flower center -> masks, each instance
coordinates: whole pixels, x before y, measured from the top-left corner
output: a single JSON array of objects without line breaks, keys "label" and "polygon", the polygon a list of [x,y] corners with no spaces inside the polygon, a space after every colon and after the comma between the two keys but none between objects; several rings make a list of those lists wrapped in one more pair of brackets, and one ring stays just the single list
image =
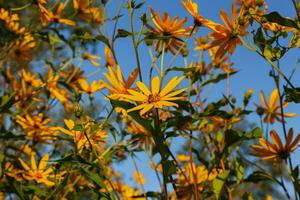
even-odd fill
[{"label": "flower center", "polygon": [[160,100],[160,98],[159,94],[157,94],[153,93],[155,94],[150,94],[148,97],[148,103],[154,103]]},{"label": "flower center", "polygon": [[36,179],[42,179],[42,174],[40,173],[36,173],[35,176]]}]

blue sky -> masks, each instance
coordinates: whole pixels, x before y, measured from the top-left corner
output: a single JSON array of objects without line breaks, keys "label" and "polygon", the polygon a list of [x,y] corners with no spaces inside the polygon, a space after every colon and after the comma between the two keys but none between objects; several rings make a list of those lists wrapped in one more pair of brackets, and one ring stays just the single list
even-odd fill
[{"label": "blue sky", "polygon": [[[267,62],[254,53],[243,47],[239,47],[231,58],[234,64],[233,68],[238,69],[239,73],[231,77],[230,82],[230,93],[241,101],[244,94],[249,88],[254,88],[253,100],[261,105],[259,97],[259,91],[263,90],[268,98],[270,93],[275,87],[273,79],[268,76],[270,69],[271,69]],[[185,11],[179,0],[147,0],[143,8],[138,11],[135,16],[136,20],[141,13],[146,12],[149,17],[149,8],[152,7],[155,11],[160,10],[161,13],[167,11],[171,17],[177,16],[181,17],[188,17],[187,25],[193,25],[193,18]],[[133,48],[130,39],[119,39],[116,44],[116,51],[119,62],[125,76],[129,74],[136,66]],[[216,0],[202,0],[197,2],[199,6],[199,12],[205,17],[220,22],[219,13],[220,9],[225,9],[228,14],[232,1]],[[141,154],[137,160],[138,167],[144,174],[147,180],[146,190],[160,190],[154,172],[149,167],[148,160],[144,154]],[[272,0],[268,1],[268,12],[277,11],[283,16],[288,16],[292,17],[296,14],[292,5],[292,1]],[[296,62],[299,57],[299,50],[293,50],[285,55],[281,60],[280,65],[285,73],[289,75]],[[147,48],[140,48],[141,65],[144,77],[147,80],[150,63],[150,59]],[[125,178],[132,184],[131,176],[134,170],[133,162],[129,161],[119,166],[115,166],[117,170],[123,173]],[[210,100],[215,100],[221,97],[225,92],[225,82],[221,82],[212,88],[209,94]],[[108,5],[107,17],[114,17],[116,13],[120,1],[115,0],[111,0]],[[120,19],[119,28],[123,28],[129,30],[128,24],[129,20],[129,14],[127,9],[121,9],[124,16]],[[296,133],[300,132],[299,117],[292,119],[288,119],[287,128],[293,127]],[[285,111],[291,112],[295,112],[300,116],[299,108],[299,104],[290,104]],[[297,69],[292,82],[296,87],[300,85],[299,72]],[[259,125],[259,119],[256,115],[252,115],[246,119]],[[172,142],[173,150],[180,148],[181,140],[175,140]],[[198,58],[196,52],[191,50],[187,61]],[[295,163],[299,164],[299,151],[293,155]],[[277,124],[270,127],[276,129],[280,133],[282,132],[281,125]],[[174,65],[179,66],[183,66],[182,59],[177,59]],[[97,79],[102,77],[101,72],[89,78],[93,79]],[[140,21],[135,22],[135,29],[138,30],[141,25]],[[103,45],[101,45],[98,53],[103,56]],[[88,73],[96,69],[92,66],[88,66]],[[251,103],[250,107],[253,111],[256,107]],[[109,31],[111,31],[111,26],[108,26]],[[170,59],[167,55],[166,60]],[[198,32],[201,34],[202,29]],[[193,40],[191,37],[190,44]]]}]

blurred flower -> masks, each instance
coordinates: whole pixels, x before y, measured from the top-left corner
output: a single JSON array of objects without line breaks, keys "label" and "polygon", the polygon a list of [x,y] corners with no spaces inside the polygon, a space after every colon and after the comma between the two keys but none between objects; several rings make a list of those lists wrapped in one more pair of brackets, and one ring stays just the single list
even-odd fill
[{"label": "blurred flower", "polygon": [[144,127],[139,124],[135,122],[131,119],[126,119],[125,122],[127,128],[127,132],[131,134],[132,134],[132,143],[137,145],[142,148],[146,148],[144,149],[149,151],[153,144],[153,140],[151,136],[151,133],[144,128]]},{"label": "blurred flower", "polygon": [[145,84],[139,81],[137,82],[137,86],[140,90],[142,92],[138,92],[134,90],[130,89],[127,90],[129,94],[130,95],[123,95],[123,97],[127,99],[132,101],[141,102],[141,104],[135,107],[128,110],[126,111],[129,112],[137,110],[140,110],[140,115],[144,115],[145,113],[149,111],[153,108],[160,108],[160,109],[164,106],[168,106],[166,107],[173,106],[178,107],[178,104],[170,101],[179,100],[181,100],[185,97],[177,97],[178,94],[180,94],[186,90],[186,88],[171,92],[184,78],[183,76],[179,78],[176,76],[170,80],[168,84],[161,90],[160,91],[161,84],[160,80],[158,76],[157,76],[152,79],[151,84],[151,92]]},{"label": "blurred flower", "polygon": [[275,160],[280,161],[280,160],[288,158],[293,151],[295,151],[298,146],[298,144],[300,140],[300,136],[299,132],[294,140],[293,139],[293,129],[291,128],[288,133],[287,140],[286,138],[286,143],[284,146],[278,134],[274,129],[270,133],[271,138],[274,144],[273,144],[269,142],[265,139],[263,138],[259,139],[259,145],[253,145],[251,146],[254,151],[254,152],[250,153],[255,156],[261,157],[262,160]]},{"label": "blurred flower", "polygon": [[188,0],[184,1],[185,0],[180,0],[181,3],[190,14],[194,17],[196,25],[201,25],[205,23],[206,24],[210,23],[210,21],[201,16],[198,12],[198,7],[197,3],[193,2],[192,0]]},{"label": "blurred flower", "polygon": [[141,172],[139,171],[134,171],[134,172],[133,176],[135,180],[138,184],[143,185],[147,182],[146,181]]},{"label": "blurred flower", "polygon": [[55,140],[58,133],[58,128],[53,126],[47,126],[47,124],[52,120],[48,118],[45,118],[43,114],[39,113],[38,115],[34,115],[32,116],[28,114],[24,116],[17,115],[16,117],[16,121],[22,128],[27,137],[28,137],[38,142],[47,143],[47,140]]},{"label": "blurred flower", "polygon": [[50,68],[48,72],[46,81],[47,87],[52,97],[57,98],[60,102],[64,103],[68,102],[69,96],[69,95],[66,90],[62,89],[58,87],[58,83],[60,79],[60,76],[54,72],[52,68]]},{"label": "blurred flower", "polygon": [[82,57],[84,60],[88,60],[90,62],[94,65],[96,66],[100,66],[100,64],[95,60],[99,60],[102,58],[99,56],[93,55],[86,52],[85,51],[82,55]]},{"label": "blurred flower", "polygon": [[196,166],[196,164],[192,162],[188,162],[183,170],[184,174],[180,171],[177,172],[179,176],[177,180],[176,180],[178,184],[178,189],[177,194],[178,194],[177,198],[179,198],[185,200],[191,199],[192,195],[194,192],[194,185],[196,185],[199,192],[203,191],[204,187],[204,182],[210,181],[214,180],[221,171],[217,169],[214,169],[209,172],[206,168],[205,166]]},{"label": "blurred flower", "polygon": [[97,146],[99,144],[105,144],[105,139],[108,137],[106,132],[103,128],[103,125],[98,125],[90,119],[88,117],[81,127],[81,130],[73,130],[75,126],[75,122],[73,120],[69,119],[65,119],[64,122],[66,126],[69,129],[60,128],[60,131],[68,135],[73,137],[76,149],[80,154],[82,152],[84,148],[89,149],[93,148],[93,146]]},{"label": "blurred flower", "polygon": [[77,24],[73,21],[68,19],[61,18],[62,14],[62,12],[65,7],[64,3],[60,2],[58,5],[58,6],[55,13],[54,13],[51,11],[47,10],[44,6],[40,5],[39,6],[41,17],[42,24],[45,26],[52,22],[55,22],[64,24],[72,26],[74,26]]},{"label": "blurred flower", "polygon": [[[281,117],[281,113],[280,109],[281,109],[280,105],[277,105],[280,97],[277,89],[274,89],[271,94],[269,100],[269,102],[267,102],[263,91],[260,92],[260,97],[262,102],[265,107],[263,107],[255,103],[256,107],[264,114],[265,114],[264,121],[265,123],[269,123],[274,124],[276,120],[280,122],[284,122],[282,118]],[[294,113],[284,113],[284,117],[294,117],[297,115]],[[283,108],[287,106],[289,104],[286,102],[284,102],[282,106]]]},{"label": "blurred flower", "polygon": [[111,56],[111,51],[109,47],[105,46],[104,50],[104,54],[106,59],[106,63],[105,66],[108,67],[114,67],[115,65],[116,64],[114,59],[112,55]]},{"label": "blurred flower", "polygon": [[122,97],[123,94],[129,94],[127,91],[133,84],[138,74],[138,68],[134,69],[126,80],[124,79],[120,66],[115,67],[108,67],[108,73],[104,73],[105,78],[106,76],[107,81],[105,85],[105,87],[109,90],[110,94],[106,97],[113,99],[120,100],[125,100]]},{"label": "blurred flower", "polygon": [[183,154],[179,154],[177,157],[177,160],[181,162],[190,162],[191,161],[191,157]]},{"label": "blurred flower", "polygon": [[23,33],[25,30],[25,28],[23,26],[21,29],[19,22],[20,19],[18,14],[12,14],[8,11],[3,8],[0,8],[0,19],[4,24],[5,28],[12,32],[19,34]]},{"label": "blurred flower", "polygon": [[27,33],[25,33],[22,37],[21,39],[17,40],[13,47],[11,52],[10,54],[11,58],[12,58],[21,64],[31,61],[32,57],[31,50],[32,49],[36,46],[36,43],[34,39],[31,34]]},{"label": "blurred flower", "polygon": [[20,157],[19,160],[21,164],[24,169],[24,171],[22,175],[24,178],[25,179],[30,181],[33,180],[37,182],[38,183],[44,183],[46,186],[51,187],[55,185],[55,183],[51,180],[49,180],[49,178],[52,179],[56,177],[59,179],[63,178],[62,177],[62,173],[61,175],[55,174],[53,174],[53,172],[52,168],[49,167],[47,168],[48,163],[49,159],[49,154],[45,154],[41,159],[38,165],[37,164],[35,158],[35,154],[31,154],[30,159],[30,165],[29,167],[27,163],[25,163]]},{"label": "blurred flower", "polygon": [[78,82],[80,87],[82,91],[90,95],[91,95],[96,92],[102,90],[105,86],[102,80],[96,81],[97,80],[93,80],[91,84],[89,85],[85,79],[79,79]]},{"label": "blurred flower", "polygon": [[163,18],[161,18],[159,12],[155,14],[153,9],[151,9],[151,19],[155,26],[155,28],[146,23],[146,25],[155,35],[159,37],[158,40],[155,45],[155,49],[158,51],[164,47],[166,51],[170,50],[172,54],[174,54],[181,48],[179,47],[185,46],[185,43],[180,39],[177,37],[187,37],[190,35],[193,28],[191,27],[186,28],[182,28],[182,26],[186,23],[187,19],[188,18],[185,18],[179,21],[177,16],[173,19],[172,20],[168,14],[169,13],[164,13]]}]

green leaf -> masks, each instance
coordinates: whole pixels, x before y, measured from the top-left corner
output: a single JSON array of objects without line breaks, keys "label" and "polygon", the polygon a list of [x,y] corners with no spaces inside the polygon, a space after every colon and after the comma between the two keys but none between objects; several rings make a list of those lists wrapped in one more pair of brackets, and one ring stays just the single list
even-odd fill
[{"label": "green leaf", "polygon": [[242,180],[243,182],[244,172],[245,170],[243,164],[242,166],[242,161],[237,158],[234,158],[235,172],[236,170],[237,183],[239,184]]},{"label": "green leaf", "polygon": [[243,131],[230,129],[226,131],[225,144],[225,148],[227,148],[237,143],[241,142],[245,140],[257,139],[261,137],[262,137],[263,133],[261,129],[257,127],[250,132],[245,132]]},{"label": "green leaf", "polygon": [[89,178],[94,182],[96,183],[99,188],[106,188],[105,184],[103,180],[98,174],[93,172],[88,169],[90,168],[84,167],[83,166],[82,170],[87,176]]},{"label": "green leaf", "polygon": [[213,183],[213,192],[215,193],[216,197],[216,199],[219,199],[220,197],[221,192],[226,180],[228,176],[230,171],[228,170],[225,171],[221,173],[214,179],[212,185]]},{"label": "green leaf", "polygon": [[132,35],[132,33],[124,29],[118,29],[117,32],[117,36],[116,34],[115,39],[120,38],[124,38]]},{"label": "green leaf", "polygon": [[286,92],[286,97],[285,101],[289,102],[300,103],[300,90],[299,86],[298,88],[289,88],[284,86],[285,94]]},{"label": "green leaf", "polygon": [[296,47],[300,47],[300,32],[298,31],[299,32],[294,32],[294,33],[290,41],[289,46],[289,47],[293,48]]},{"label": "green leaf", "polygon": [[266,40],[262,31],[262,30],[261,26],[260,28],[258,28],[255,34],[253,40],[254,38],[254,43],[259,47],[262,52],[266,44]]},{"label": "green leaf", "polygon": [[102,42],[108,46],[111,46],[109,45],[109,41],[105,36],[101,35],[98,35],[94,38],[97,40]]},{"label": "green leaf", "polygon": [[263,16],[270,22],[276,23],[280,25],[294,28],[298,29],[297,22],[296,24],[293,20],[286,18],[282,17],[278,12],[272,12]]},{"label": "green leaf", "polygon": [[254,172],[248,176],[245,180],[245,182],[250,182],[257,183],[263,181],[275,181],[273,177],[266,173],[262,171],[256,171]]},{"label": "green leaf", "polygon": [[0,111],[1,113],[6,112],[12,107],[15,102],[15,94],[13,93],[11,94],[7,94],[3,96],[0,97]]}]

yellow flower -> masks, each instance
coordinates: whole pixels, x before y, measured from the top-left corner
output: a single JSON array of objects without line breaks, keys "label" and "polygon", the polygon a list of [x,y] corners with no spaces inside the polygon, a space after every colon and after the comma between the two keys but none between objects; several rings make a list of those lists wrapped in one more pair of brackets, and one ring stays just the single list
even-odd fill
[{"label": "yellow flower", "polygon": [[90,62],[94,65],[96,66],[100,66],[100,64],[95,60],[99,60],[102,58],[99,56],[93,55],[86,52],[85,51],[82,55],[82,57],[84,60],[88,60]]},{"label": "yellow flower", "polygon": [[89,86],[86,80],[84,79],[79,79],[78,82],[80,87],[82,91],[90,95],[96,92],[97,91],[98,91],[102,90],[105,86],[102,80],[96,81],[95,79]]},{"label": "yellow flower", "polygon": [[25,30],[25,28],[24,27],[20,28],[19,19],[20,21],[19,15],[17,14],[12,14],[8,11],[3,8],[0,8],[0,19],[4,24],[5,28],[12,32],[19,34],[23,33]]},{"label": "yellow flower", "polygon": [[112,55],[111,56],[111,51],[109,47],[105,46],[104,50],[104,54],[106,59],[106,63],[105,66],[108,67],[114,67],[115,65],[116,64],[114,59]]},{"label": "yellow flower", "polygon": [[130,88],[134,82],[138,74],[138,68],[137,68],[132,72],[131,73],[127,79],[127,80],[124,79],[120,66],[117,66],[116,70],[114,67],[108,67],[108,72],[110,73],[104,73],[104,75],[108,81],[105,85],[105,87],[109,90],[110,94],[110,95],[107,96],[108,98],[120,100],[121,99],[123,94],[128,94],[127,90],[130,89]]},{"label": "yellow flower", "polygon": [[142,172],[136,171],[135,171],[133,175],[135,180],[138,184],[143,185],[147,182],[146,181],[142,174],[140,173]]},{"label": "yellow flower", "polygon": [[22,71],[18,73],[21,79],[23,80],[31,86],[36,87],[41,87],[43,83],[40,79],[37,79],[37,75],[38,75],[37,73],[33,74],[32,75],[30,71],[25,71],[23,68]]},{"label": "yellow flower", "polygon": [[193,194],[194,186],[195,185],[197,186],[197,190],[200,192],[204,189],[203,183],[205,182],[214,180],[217,176],[218,174],[222,172],[222,170],[218,169],[213,169],[209,172],[206,168],[205,166],[196,166],[196,164],[192,162],[188,162],[183,170],[185,174],[184,176],[181,171],[177,171],[179,176],[177,180],[178,186],[178,193],[180,198],[185,199],[191,199],[191,194]]},{"label": "yellow flower", "polygon": [[41,112],[37,115],[31,116],[27,114],[24,116],[17,115],[16,120],[16,121],[22,128],[27,137],[31,138],[35,141],[47,143],[47,140],[51,140],[56,139],[56,137],[58,133],[58,128],[53,126],[48,126],[46,125],[50,122],[50,118],[45,118]]},{"label": "yellow flower", "polygon": [[137,86],[140,90],[142,92],[138,92],[134,90],[130,89],[127,90],[129,94],[130,95],[122,95],[127,99],[133,101],[139,102],[142,104],[140,104],[135,107],[128,110],[128,112],[134,111],[137,110],[141,110],[139,115],[142,115],[154,108],[158,108],[160,109],[164,106],[173,106],[178,107],[178,104],[177,104],[171,101],[177,100],[181,100],[185,97],[177,97],[178,93],[179,95],[187,89],[185,88],[171,92],[184,78],[183,76],[179,78],[176,76],[170,80],[168,84],[161,90],[160,91],[161,83],[161,82],[158,76],[157,76],[152,79],[151,84],[151,92],[145,84],[139,81],[137,82]]},{"label": "yellow flower", "polygon": [[153,141],[151,135],[151,133],[144,128],[144,127],[137,123],[136,123],[131,119],[126,119],[125,122],[127,129],[128,133],[132,134],[133,135],[133,139],[132,143],[144,148],[147,150],[148,150],[152,147]]},{"label": "yellow flower", "polygon": [[[225,25],[225,26],[218,23],[213,22],[209,21],[202,24],[212,30],[213,32],[208,35],[209,38],[213,40],[211,43],[206,45],[204,49],[208,49],[213,47],[218,46],[218,49],[216,53],[216,57],[219,58],[223,57],[226,53],[226,52],[230,52],[228,53],[232,55],[237,45],[242,45],[242,40],[241,42],[240,36],[244,36],[248,34],[246,30],[247,24],[246,22],[244,25],[240,25],[238,19],[236,15],[236,10],[234,4],[232,4],[231,12],[232,18],[232,23],[231,23],[229,18],[227,14],[226,14],[224,10],[221,10],[220,15],[221,18]],[[244,9],[240,9],[239,15],[240,17],[243,13]],[[196,47],[195,50],[201,50],[204,48],[202,47]]]},{"label": "yellow flower", "polygon": [[44,7],[40,4],[39,5],[40,12],[41,16],[41,20],[44,27],[45,26],[52,22],[55,22],[64,24],[72,26],[76,25],[77,24],[73,21],[68,19],[65,19],[61,18],[62,12],[65,7],[64,3],[60,2],[58,5],[58,6],[55,13],[54,13],[51,11],[49,11]]},{"label": "yellow flower", "polygon": [[[280,109],[281,109],[280,105],[277,105],[280,97],[279,98],[279,93],[277,89],[274,89],[271,94],[269,100],[269,102],[267,102],[264,94],[262,90],[260,93],[260,97],[262,102],[265,107],[263,107],[255,103],[256,107],[263,112],[264,115],[265,113],[264,121],[265,123],[269,123],[274,124],[276,119],[277,120],[280,122],[283,122],[283,118],[282,120],[281,115]],[[293,117],[297,115],[294,113],[284,113],[284,117]],[[289,104],[286,102],[284,102],[282,106],[283,108],[287,106]]]},{"label": "yellow flower", "polygon": [[22,64],[28,62],[32,59],[31,49],[33,49],[36,45],[35,41],[31,34],[29,33],[25,33],[20,40],[17,40],[13,47],[11,52],[10,53],[10,57],[18,62]]},{"label": "yellow flower", "polygon": [[265,139],[263,138],[259,139],[259,145],[253,145],[251,146],[254,151],[255,152],[250,153],[255,156],[261,157],[262,160],[277,160],[277,161],[288,158],[293,151],[295,151],[298,146],[298,144],[300,140],[300,136],[299,132],[293,142],[293,129],[291,128],[288,133],[287,140],[286,138],[286,143],[284,146],[278,134],[274,129],[270,133],[271,138],[274,144],[273,144],[269,142]]},{"label": "yellow flower", "polygon": [[80,153],[82,152],[84,148],[88,149],[93,148],[89,145],[96,146],[100,143],[105,144],[105,139],[108,137],[105,130],[104,131],[102,125],[96,125],[92,120],[88,119],[87,120],[84,124],[81,131],[75,130],[72,129],[75,127],[75,123],[73,120],[69,119],[65,119],[64,122],[68,129],[60,128],[60,130],[64,133],[73,137],[75,145],[76,145],[76,150]]},{"label": "yellow flower", "polygon": [[175,54],[177,50],[179,50],[181,46],[185,45],[185,43],[177,37],[187,37],[191,34],[192,28],[193,27],[183,28],[181,27],[186,23],[187,19],[188,18],[185,18],[179,21],[177,16],[173,19],[172,20],[168,14],[169,13],[164,13],[163,18],[160,16],[159,12],[155,14],[153,9],[151,9],[151,14],[152,22],[154,23],[155,27],[155,28],[147,24],[145,25],[157,36],[163,37],[155,44],[155,48],[156,50],[160,50],[164,46],[166,50],[166,51],[170,50],[172,54]]},{"label": "yellow flower", "polygon": [[31,154],[30,159],[30,168],[27,163],[25,163],[20,157],[19,159],[20,163],[24,169],[23,175],[24,179],[31,181],[32,180],[36,181],[38,183],[43,183],[47,186],[50,187],[55,185],[56,184],[52,181],[48,179],[50,178],[55,178],[57,175],[57,178],[62,178],[60,177],[62,176],[53,174],[53,172],[52,168],[47,168],[48,163],[49,159],[49,154],[45,154],[41,159],[39,163],[40,164],[37,164],[35,158],[35,154]]},{"label": "yellow flower", "polygon": [[47,81],[46,79],[47,84],[47,88],[51,94],[52,97],[57,98],[60,102],[65,103],[67,102],[69,98],[69,94],[65,90],[58,87],[58,83],[60,78],[60,76],[53,71],[52,68],[50,68],[47,75]]},{"label": "yellow flower", "polygon": [[194,17],[196,24],[196,25],[200,25],[206,23],[204,24],[208,24],[210,21],[201,16],[198,12],[198,7],[197,3],[193,2],[192,0],[188,0],[184,1],[185,0],[180,0],[180,1],[187,11]]},{"label": "yellow flower", "polygon": [[181,162],[190,162],[191,158],[192,157],[183,154],[179,154],[177,157],[177,160]]}]

